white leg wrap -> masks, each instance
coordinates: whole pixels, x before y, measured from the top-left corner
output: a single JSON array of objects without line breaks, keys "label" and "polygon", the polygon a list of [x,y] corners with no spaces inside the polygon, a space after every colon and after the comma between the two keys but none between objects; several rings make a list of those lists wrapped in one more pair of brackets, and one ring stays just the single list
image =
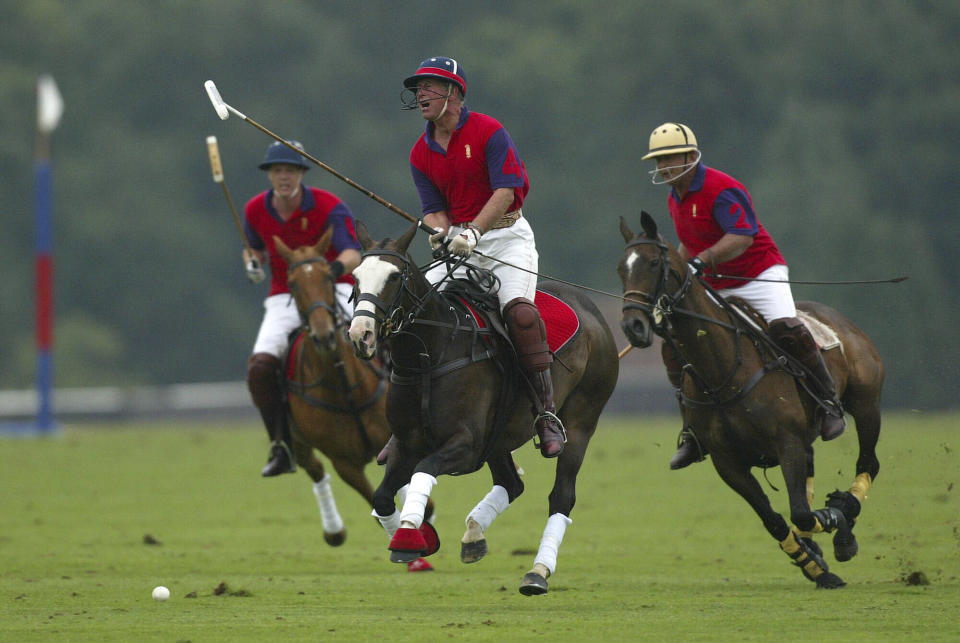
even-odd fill
[{"label": "white leg wrap", "polygon": [[389,539],[392,538],[394,534],[399,527],[400,523],[400,513],[396,510],[390,515],[385,517],[378,515],[375,509],[370,514],[377,519],[384,529]]},{"label": "white leg wrap", "polygon": [[319,507],[324,532],[333,534],[341,532],[344,527],[342,519],[338,512],[330,484],[331,475],[327,473],[324,478],[313,484],[313,491]]},{"label": "white leg wrap", "polygon": [[561,545],[567,526],[571,524],[572,520],[563,514],[557,513],[550,516],[542,536],[539,549],[534,562],[544,565],[549,570],[551,574],[555,572],[559,546]]},{"label": "white leg wrap", "polygon": [[406,522],[412,523],[415,528],[419,528],[423,522],[426,504],[433,487],[437,483],[437,479],[432,475],[422,472],[417,472],[412,476],[401,511],[401,523]]},{"label": "white leg wrap", "polygon": [[509,507],[510,503],[507,492],[502,486],[495,485],[491,490],[473,509],[467,516],[466,520],[467,524],[471,518],[480,525],[484,532],[489,528],[493,521]]}]

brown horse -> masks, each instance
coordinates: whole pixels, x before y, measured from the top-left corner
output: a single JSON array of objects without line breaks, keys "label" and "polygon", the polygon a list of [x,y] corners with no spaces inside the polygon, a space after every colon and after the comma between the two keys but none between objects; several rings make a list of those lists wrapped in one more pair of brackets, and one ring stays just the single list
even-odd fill
[{"label": "brown horse", "polygon": [[[373,507],[373,488],[363,469],[384,446],[391,434],[385,415],[385,393],[389,386],[386,374],[368,361],[358,360],[345,334],[347,318],[336,302],[335,280],[324,257],[334,231],[331,226],[315,246],[304,246],[292,251],[278,238],[274,238],[277,250],[287,263],[289,289],[303,321],[303,328],[294,336],[285,366],[295,460],[312,479],[323,525],[325,542],[333,546],[341,545],[346,537],[346,529],[338,512],[325,468],[313,449],[319,450],[330,460],[341,479],[361,495]],[[430,563],[422,559],[411,562],[407,569],[414,571],[431,569]]]},{"label": "brown horse", "polygon": [[[849,491],[829,493],[825,508],[813,512],[813,441],[818,437],[817,404],[801,364],[778,350],[763,330],[763,321],[751,318],[712,294],[704,282],[694,276],[675,249],[661,238],[653,218],[644,211],[641,217],[642,234],[634,234],[621,216],[620,229],[627,246],[617,269],[624,287],[622,329],[633,347],[649,347],[654,332],[676,351],[684,368],[679,394],[684,425],[691,427],[721,478],[747,501],[782,548],[818,587],[837,588],[845,583],[830,571],[811,534],[835,530],[834,555],[841,563],[855,556],[858,548],[851,529],[880,466],[875,452],[880,430],[880,403],[884,366],[871,340],[847,318],[821,303],[797,302],[798,315],[806,315],[808,326],[820,322],[833,332],[839,345],[823,352],[845,409],[855,418],[859,447],[855,479]],[[789,497],[790,519],[800,532],[791,531],[783,517],[774,510],[750,469],[755,466],[767,467],[780,464]]]},{"label": "brown horse", "polygon": [[[427,500],[438,475],[471,473],[488,464],[494,487],[467,516],[467,529],[461,541],[461,560],[468,563],[480,560],[486,553],[485,531],[524,489],[510,453],[535,435],[530,405],[524,393],[512,359],[501,359],[512,351],[490,327],[497,325],[498,307],[493,302],[492,315],[477,323],[478,307],[460,306],[456,297],[444,295],[431,285],[406,251],[418,228],[414,226],[398,239],[374,242],[360,225],[357,234],[365,250],[363,263],[354,271],[359,297],[349,334],[360,357],[371,358],[380,342],[389,342],[394,371],[386,411],[396,440],[389,452],[384,478],[374,495],[374,507],[385,528],[393,531],[391,561],[403,562],[420,555],[428,555],[440,547],[436,532],[422,524],[423,503]],[[540,282],[537,303],[543,317],[545,306],[565,306],[577,326],[561,346],[553,347],[557,363],[552,370],[557,413],[566,427],[567,444],[557,460],[555,482],[549,497],[549,515],[533,568],[524,577],[519,590],[526,595],[547,593],[547,578],[555,570],[557,554],[575,502],[575,481],[599,417],[616,384],[619,368],[617,351],[611,331],[593,302],[577,290],[556,282]],[[410,483],[403,510],[397,513],[392,499],[396,489]],[[547,322],[548,340],[553,326]]]}]

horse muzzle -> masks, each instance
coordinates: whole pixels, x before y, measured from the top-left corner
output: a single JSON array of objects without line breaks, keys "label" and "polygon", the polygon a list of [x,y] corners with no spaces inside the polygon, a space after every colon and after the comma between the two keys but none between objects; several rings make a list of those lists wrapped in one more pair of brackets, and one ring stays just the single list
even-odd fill
[{"label": "horse muzzle", "polygon": [[624,317],[621,322],[621,328],[625,336],[632,346],[636,348],[646,348],[652,345],[652,327],[645,316],[632,316],[630,317]]},{"label": "horse muzzle", "polygon": [[377,343],[376,324],[374,320],[368,317],[354,317],[351,323],[348,334],[355,351],[356,356],[362,359],[369,360],[376,354]]}]

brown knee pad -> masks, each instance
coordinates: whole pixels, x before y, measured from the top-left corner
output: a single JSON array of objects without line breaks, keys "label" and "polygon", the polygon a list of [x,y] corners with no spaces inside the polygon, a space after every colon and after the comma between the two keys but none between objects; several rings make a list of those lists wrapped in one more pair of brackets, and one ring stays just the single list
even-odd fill
[{"label": "brown knee pad", "polygon": [[523,298],[515,298],[506,304],[503,311],[503,316],[511,339],[517,352],[520,367],[526,372],[540,372],[548,369],[553,360],[547,340],[545,326],[535,305],[530,300]]},{"label": "brown knee pad", "polygon": [[818,358],[819,350],[815,341],[804,323],[796,317],[774,319],[770,324],[769,329],[770,335],[779,346],[805,364]]},{"label": "brown knee pad", "polygon": [[270,408],[282,403],[282,392],[280,384],[280,374],[281,362],[279,358],[267,353],[255,353],[248,359],[247,368],[247,381],[249,390],[255,406],[260,409]]},{"label": "brown knee pad", "polygon": [[682,365],[674,349],[668,343],[663,342],[661,349],[662,360],[666,369],[668,378],[671,384],[676,388],[681,387]]}]

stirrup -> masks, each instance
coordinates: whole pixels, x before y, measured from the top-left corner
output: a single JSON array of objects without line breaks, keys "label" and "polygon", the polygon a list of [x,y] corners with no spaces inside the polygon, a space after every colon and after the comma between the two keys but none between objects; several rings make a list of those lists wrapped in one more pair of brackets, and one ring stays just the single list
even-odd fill
[{"label": "stirrup", "polygon": [[687,438],[697,448],[697,458],[693,462],[701,462],[705,460],[707,453],[701,444],[696,434],[690,426],[684,426],[678,435],[676,447],[679,451],[679,449]]},{"label": "stirrup", "polygon": [[536,449],[541,449],[542,443],[538,443],[539,432],[537,430],[537,425],[541,419],[553,419],[559,427],[564,446],[567,442],[567,433],[563,424],[559,417],[555,413],[548,411],[544,411],[537,415],[533,422],[534,432],[533,444]]}]

